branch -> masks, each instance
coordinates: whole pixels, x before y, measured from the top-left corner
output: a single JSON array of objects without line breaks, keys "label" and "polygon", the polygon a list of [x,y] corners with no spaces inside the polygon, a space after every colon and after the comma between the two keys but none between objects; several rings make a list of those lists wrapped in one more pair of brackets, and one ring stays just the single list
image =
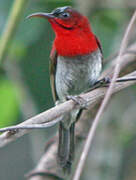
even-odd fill
[{"label": "branch", "polygon": [[[4,128],[0,130],[2,131],[15,129],[19,129],[16,131],[10,131],[6,132],[1,135],[0,136],[0,147],[2,147],[9,143],[10,142],[22,136],[30,131],[29,129],[31,129],[35,126],[36,128],[41,127],[39,128],[43,127],[43,128],[51,126],[55,124],[61,120],[59,117],[65,113],[70,112],[72,109],[77,108],[77,104],[71,100],[68,101],[62,104],[56,106],[42,113],[27,120],[22,123],[21,123],[16,126],[9,127],[6,129]],[[93,107],[105,94],[107,88],[105,87],[106,88],[102,88],[94,90],[85,94],[81,94],[81,96],[87,103],[87,105]],[[113,93],[115,93],[125,88],[134,84],[136,82],[134,81],[126,81],[128,82],[124,82],[116,83],[113,90]],[[125,78],[136,78],[136,71],[132,72],[134,73],[127,74],[129,75],[122,77]],[[48,124],[43,124],[46,123]]]},{"label": "branch", "polygon": [[10,131],[10,133],[17,133],[15,131],[23,129],[27,129],[25,130],[30,129],[43,129],[51,127],[55,125],[56,124],[61,121],[61,118],[56,118],[58,119],[53,120],[50,122],[46,122],[42,124],[37,124],[23,125],[19,125],[11,126],[3,128],[0,128],[0,132],[3,132]]},{"label": "branch", "polygon": [[[51,127],[55,125],[59,122],[61,121],[61,117],[59,118],[54,119],[49,122],[48,121],[41,124],[34,124],[26,125],[22,125],[22,123],[18,125],[6,127],[4,128],[0,128],[0,132],[11,131],[9,132],[13,134],[14,133],[16,133],[14,132],[20,129],[27,129],[25,130],[30,129],[43,129]],[[134,71],[132,74],[131,72],[131,76],[128,75],[124,77],[120,78],[119,77],[116,81],[116,83],[120,82],[135,81],[136,81],[136,76],[132,77],[134,76],[132,76],[134,72],[134,75],[135,73]],[[85,100],[86,103],[87,101],[88,105],[89,107],[89,101]],[[107,87],[108,85],[110,83],[107,83]],[[83,106],[83,104],[79,104],[82,106]],[[117,85],[118,87],[118,84]]]},{"label": "branch", "polygon": [[88,154],[89,152],[90,147],[92,143],[92,141],[94,137],[96,129],[101,118],[102,114],[103,113],[105,108],[108,103],[111,96],[114,91],[115,85],[115,83],[120,71],[122,62],[122,57],[125,52],[127,46],[130,33],[131,30],[136,18],[136,11],[135,11],[131,19],[122,41],[121,46],[118,57],[117,56],[115,68],[112,80],[110,85],[108,89],[100,107],[93,122],[92,127],[90,128],[88,136],[86,141],[85,146],[82,153],[76,170],[75,173],[73,180],[79,180],[84,167],[85,162]]}]

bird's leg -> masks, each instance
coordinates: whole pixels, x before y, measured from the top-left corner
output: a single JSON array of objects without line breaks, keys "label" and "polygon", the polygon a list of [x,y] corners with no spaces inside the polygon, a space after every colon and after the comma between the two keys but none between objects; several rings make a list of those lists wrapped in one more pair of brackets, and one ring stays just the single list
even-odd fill
[{"label": "bird's leg", "polygon": [[69,95],[65,98],[68,100],[73,100],[78,106],[79,104],[80,109],[85,109],[86,111],[87,107],[87,101],[81,97],[79,96],[73,96]]}]

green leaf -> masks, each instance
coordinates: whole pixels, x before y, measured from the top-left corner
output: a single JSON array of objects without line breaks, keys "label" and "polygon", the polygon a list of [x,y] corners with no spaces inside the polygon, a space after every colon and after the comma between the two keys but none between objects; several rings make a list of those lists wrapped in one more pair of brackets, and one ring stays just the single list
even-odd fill
[{"label": "green leaf", "polygon": [[8,126],[16,122],[18,115],[18,111],[19,113],[18,109],[17,98],[16,100],[15,90],[13,86],[8,80],[3,78],[4,79],[0,79],[0,127],[3,127]]}]

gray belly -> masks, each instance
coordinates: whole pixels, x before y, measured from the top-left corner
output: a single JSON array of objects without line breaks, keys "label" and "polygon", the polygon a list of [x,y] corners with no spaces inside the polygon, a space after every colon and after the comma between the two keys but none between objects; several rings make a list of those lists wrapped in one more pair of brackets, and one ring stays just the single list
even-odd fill
[{"label": "gray belly", "polygon": [[98,49],[97,51],[88,55],[70,58],[66,57],[58,56],[57,62],[56,73],[56,77],[55,81],[57,94],[59,98],[60,101],[65,101],[66,96],[69,95],[77,95],[83,92],[88,89],[96,82],[99,77],[101,71],[102,65],[102,56],[100,51]]}]

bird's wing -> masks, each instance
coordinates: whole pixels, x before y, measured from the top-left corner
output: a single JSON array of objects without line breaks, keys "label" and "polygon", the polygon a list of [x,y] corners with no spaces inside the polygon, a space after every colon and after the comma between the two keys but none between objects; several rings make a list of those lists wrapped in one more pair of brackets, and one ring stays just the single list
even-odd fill
[{"label": "bird's wing", "polygon": [[103,66],[103,52],[101,44],[98,38],[97,37],[96,35],[95,37],[96,41],[98,45],[99,49],[101,53],[102,64]]},{"label": "bird's wing", "polygon": [[103,56],[103,52],[101,44],[98,38],[97,37],[96,35],[95,37],[96,41],[100,50]]},{"label": "bird's wing", "polygon": [[56,69],[57,61],[57,57],[58,55],[56,50],[53,46],[50,56],[50,79],[51,87],[52,91],[53,99],[55,102],[58,100],[57,91],[56,93],[55,79]]}]

